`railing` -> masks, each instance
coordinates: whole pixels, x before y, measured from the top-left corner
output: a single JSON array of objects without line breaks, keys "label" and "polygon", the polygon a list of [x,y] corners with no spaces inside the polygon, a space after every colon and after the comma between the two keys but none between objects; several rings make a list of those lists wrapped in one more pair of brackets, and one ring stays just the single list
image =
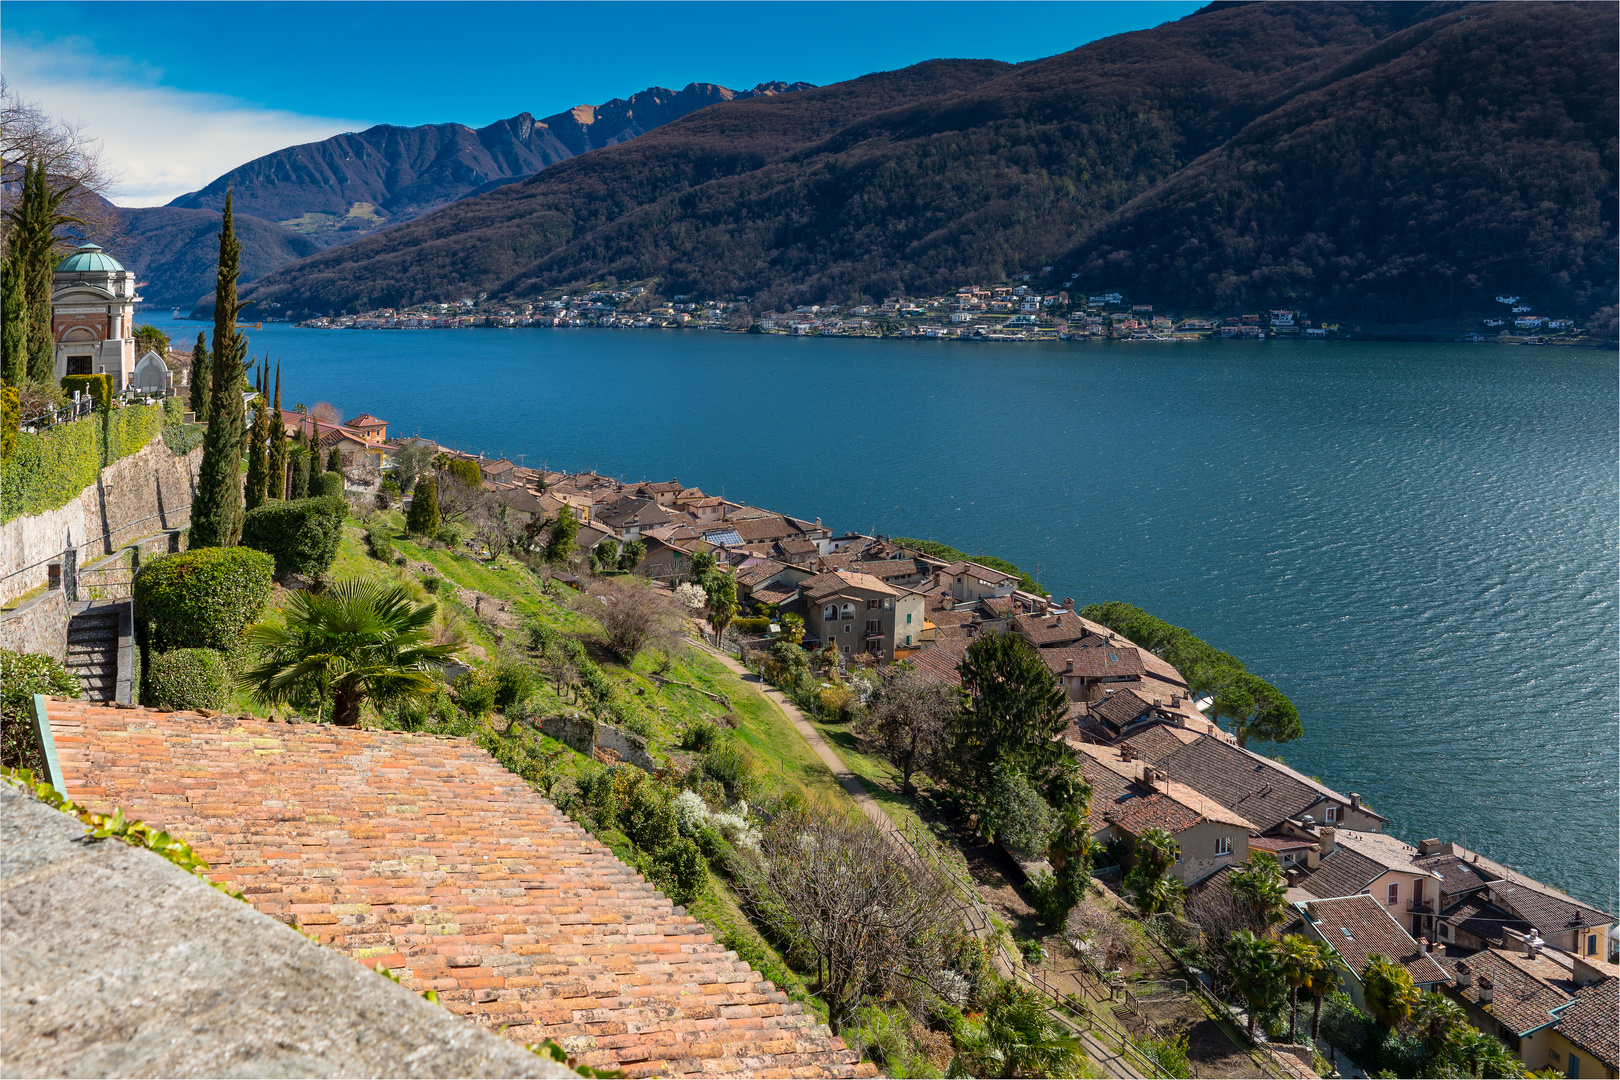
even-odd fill
[{"label": "railing", "polygon": [[61,424],[82,418],[93,412],[93,400],[87,396],[82,396],[59,408],[53,408],[20,421],[20,430],[25,433],[35,434]]}]

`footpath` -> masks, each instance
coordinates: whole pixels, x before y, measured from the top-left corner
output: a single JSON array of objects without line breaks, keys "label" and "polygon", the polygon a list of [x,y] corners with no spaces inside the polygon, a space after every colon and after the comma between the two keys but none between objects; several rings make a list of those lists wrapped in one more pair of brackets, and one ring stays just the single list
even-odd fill
[{"label": "footpath", "polygon": [[[729,654],[699,641],[700,646],[782,711],[860,809],[905,856],[910,858],[913,854],[900,838],[894,822],[872,796],[859,777],[852,773],[793,702]],[[1118,1051],[1105,1045],[1089,1031],[1082,1029],[1076,1032],[1087,1055],[1105,1076],[1144,1080],[1144,1074],[1125,1060]]]}]

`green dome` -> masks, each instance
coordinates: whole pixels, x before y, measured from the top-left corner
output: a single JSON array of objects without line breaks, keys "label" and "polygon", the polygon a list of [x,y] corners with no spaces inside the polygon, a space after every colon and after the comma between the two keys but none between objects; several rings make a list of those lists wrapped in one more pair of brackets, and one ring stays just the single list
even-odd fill
[{"label": "green dome", "polygon": [[56,273],[90,273],[123,272],[125,268],[96,245],[88,243],[79,247],[74,253],[63,260],[56,269]]}]

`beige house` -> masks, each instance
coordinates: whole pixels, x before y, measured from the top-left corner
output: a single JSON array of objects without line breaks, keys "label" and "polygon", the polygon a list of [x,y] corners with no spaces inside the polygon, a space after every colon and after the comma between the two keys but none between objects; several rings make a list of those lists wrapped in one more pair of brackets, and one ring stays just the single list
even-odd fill
[{"label": "beige house", "polygon": [[1371,896],[1404,927],[1411,927],[1414,937],[1425,936],[1426,920],[1439,896],[1442,883],[1440,876],[1415,863],[1419,851],[1388,834],[1365,832],[1322,826],[1317,831],[1319,852],[1313,852],[1298,877],[1298,885],[1309,895],[1321,898],[1361,895]]},{"label": "beige house", "polygon": [[923,595],[891,586],[872,576],[851,572],[830,572],[809,577],[798,584],[804,604],[807,630],[824,644],[831,643],[846,657],[867,651],[881,662],[893,661],[896,649],[915,648],[920,642],[923,625]]},{"label": "beige house", "polygon": [[1010,597],[1019,583],[1015,577],[971,562],[956,562],[935,573],[936,585],[958,602],[974,602],[997,597]]},{"label": "beige house", "polygon": [[1223,867],[1248,862],[1250,839],[1256,830],[1247,819],[1115,747],[1070,743],[1078,753],[1084,776],[1093,790],[1089,813],[1091,836],[1102,843],[1121,838],[1131,845],[1149,828],[1160,828],[1173,836],[1180,847],[1180,858],[1171,872],[1184,883],[1199,881]]}]

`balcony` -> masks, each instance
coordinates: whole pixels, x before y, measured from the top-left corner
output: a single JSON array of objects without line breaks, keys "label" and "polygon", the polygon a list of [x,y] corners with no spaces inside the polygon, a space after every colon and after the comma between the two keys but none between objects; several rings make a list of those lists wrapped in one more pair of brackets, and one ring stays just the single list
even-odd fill
[{"label": "balcony", "polygon": [[1434,914],[1434,904],[1430,901],[1424,900],[1420,901],[1414,900],[1409,900],[1406,906],[1406,911],[1410,913],[1430,915]]}]

